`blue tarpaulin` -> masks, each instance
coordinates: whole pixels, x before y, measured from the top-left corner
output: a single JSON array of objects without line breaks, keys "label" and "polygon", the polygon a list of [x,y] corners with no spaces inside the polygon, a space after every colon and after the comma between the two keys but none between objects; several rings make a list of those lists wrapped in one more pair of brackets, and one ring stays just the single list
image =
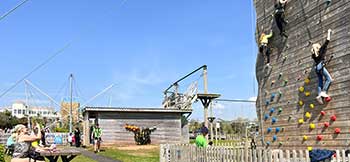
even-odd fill
[{"label": "blue tarpaulin", "polygon": [[310,150],[309,155],[311,162],[318,162],[326,160],[330,160],[334,154],[335,152],[336,151],[328,150],[324,150],[316,149],[311,151]]}]

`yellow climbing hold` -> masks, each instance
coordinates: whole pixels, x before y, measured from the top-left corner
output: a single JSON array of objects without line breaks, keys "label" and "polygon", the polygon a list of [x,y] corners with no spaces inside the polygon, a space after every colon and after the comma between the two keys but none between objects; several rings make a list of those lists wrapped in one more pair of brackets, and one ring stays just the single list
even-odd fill
[{"label": "yellow climbing hold", "polygon": [[304,141],[308,140],[308,136],[304,135],[303,138]]},{"label": "yellow climbing hold", "polygon": [[305,94],[306,98],[307,97],[311,95],[311,92],[310,91],[306,91]]},{"label": "yellow climbing hold", "polygon": [[303,106],[304,104],[304,102],[300,100],[299,103],[300,106]]},{"label": "yellow climbing hold", "polygon": [[312,123],[309,125],[310,129],[315,129],[316,128],[315,124]]},{"label": "yellow climbing hold", "polygon": [[314,104],[311,104],[308,106],[312,109],[315,107]]},{"label": "yellow climbing hold", "polygon": [[300,89],[299,90],[301,93],[305,91],[303,90],[306,89],[302,86],[298,88]]},{"label": "yellow climbing hold", "polygon": [[298,120],[299,125],[300,124],[303,124],[304,122],[304,118],[303,120],[302,118]]},{"label": "yellow climbing hold", "polygon": [[308,151],[312,151],[313,149],[313,147],[307,147]]},{"label": "yellow climbing hold", "polygon": [[305,81],[306,84],[309,84],[310,83],[310,79],[308,78],[306,78]]},{"label": "yellow climbing hold", "polygon": [[311,113],[310,112],[306,112],[305,115],[306,118],[311,118]]}]

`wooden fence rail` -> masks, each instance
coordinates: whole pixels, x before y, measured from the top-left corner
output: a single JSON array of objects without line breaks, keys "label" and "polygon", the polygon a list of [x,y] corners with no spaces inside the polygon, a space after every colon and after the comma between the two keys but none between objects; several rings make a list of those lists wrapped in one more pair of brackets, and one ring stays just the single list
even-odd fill
[{"label": "wooden fence rail", "polygon": [[[232,146],[228,145],[220,146],[213,146],[205,148],[199,148],[194,145],[188,144],[179,145],[177,144],[165,144],[160,146],[160,162],[310,162],[309,151],[305,150],[281,150],[277,149],[275,150],[258,148],[253,150],[243,146]],[[336,156],[330,162],[350,162],[350,156],[345,155],[345,150],[336,150]]]}]

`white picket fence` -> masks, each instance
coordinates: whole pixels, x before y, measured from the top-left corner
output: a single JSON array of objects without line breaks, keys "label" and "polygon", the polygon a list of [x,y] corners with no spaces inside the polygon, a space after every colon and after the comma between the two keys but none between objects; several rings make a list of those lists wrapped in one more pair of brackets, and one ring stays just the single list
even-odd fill
[{"label": "white picket fence", "polygon": [[[309,152],[306,150],[281,150],[277,149],[275,150],[258,148],[253,150],[245,146],[226,145],[220,146],[212,146],[205,148],[199,148],[194,145],[186,144],[165,144],[160,146],[160,162],[310,162],[309,156]],[[350,162],[350,155],[348,158],[345,154],[345,150],[336,150],[336,156],[329,162]]]}]

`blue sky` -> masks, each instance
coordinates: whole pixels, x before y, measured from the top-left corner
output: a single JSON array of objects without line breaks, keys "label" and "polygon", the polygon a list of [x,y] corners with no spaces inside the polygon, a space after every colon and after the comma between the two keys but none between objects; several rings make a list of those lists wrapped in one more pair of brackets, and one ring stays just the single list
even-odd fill
[{"label": "blue sky", "polygon": [[[49,1],[45,0],[30,0],[0,22],[0,70],[0,92],[4,91],[25,74],[55,52],[71,41],[71,46],[53,60],[27,78],[58,101],[67,94],[67,87],[58,93],[59,89],[67,82],[69,74],[73,73],[80,91],[79,96],[82,103],[112,83],[117,84],[114,88],[99,97],[90,104],[94,106],[108,106],[110,99],[113,106],[138,107],[160,107],[162,100],[162,91],[177,79],[204,64],[208,65],[209,92],[222,93],[222,98],[237,99],[248,99],[257,95],[254,89],[255,76],[254,72],[256,51],[253,39],[251,13],[251,2],[244,0],[237,1],[227,0],[178,0],[174,1],[154,0],[141,1],[131,0],[106,0],[102,1],[64,0]],[[254,117],[255,110],[254,105],[248,104],[217,103],[214,113],[223,119],[231,119],[240,116]],[[0,99],[0,106],[10,105],[12,101],[24,98],[24,84],[22,83],[9,93]],[[5,13],[21,1],[17,0],[0,2],[0,13]],[[202,111],[200,104],[195,104],[192,118],[201,119]],[[201,77],[197,74],[184,82],[181,88],[185,89],[191,82]],[[33,97],[38,104],[46,98],[38,94]]]}]

